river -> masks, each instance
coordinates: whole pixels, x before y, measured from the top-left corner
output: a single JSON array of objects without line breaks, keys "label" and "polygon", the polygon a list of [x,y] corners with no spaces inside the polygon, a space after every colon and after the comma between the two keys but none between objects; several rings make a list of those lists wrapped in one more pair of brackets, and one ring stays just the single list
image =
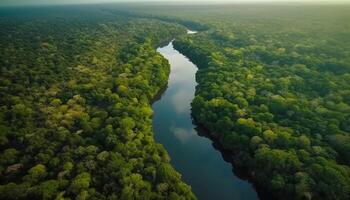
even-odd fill
[{"label": "river", "polygon": [[[165,57],[169,62],[171,66],[171,70],[167,88],[159,100],[153,103],[152,107],[154,111],[153,122],[153,127],[156,141],[164,145],[171,158],[171,163],[177,171],[181,173],[183,181],[191,186],[193,191],[199,200],[211,200],[215,199],[224,200],[253,200],[258,199],[257,194],[250,183],[237,177],[232,170],[232,165],[224,160],[221,152],[214,148],[212,141],[208,138],[199,136],[196,127],[192,122],[191,111],[191,103],[194,97],[196,84],[195,77],[197,67],[190,60],[173,48],[173,43],[171,42],[167,45],[156,50]],[[194,34],[194,31],[188,31],[188,34]]]}]

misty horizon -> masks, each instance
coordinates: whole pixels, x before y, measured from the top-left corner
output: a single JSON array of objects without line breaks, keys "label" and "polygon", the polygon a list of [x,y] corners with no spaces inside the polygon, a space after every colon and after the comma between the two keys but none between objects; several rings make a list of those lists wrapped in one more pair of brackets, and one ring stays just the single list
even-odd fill
[{"label": "misty horizon", "polygon": [[209,0],[204,1],[196,0],[185,1],[165,0],[128,0],[130,1],[122,0],[101,0],[103,1],[97,0],[59,0],[61,1],[55,0],[3,0],[0,2],[0,6],[29,6],[52,5],[66,5],[89,4],[97,4],[120,3],[150,3],[183,4],[252,4],[256,3],[257,4],[266,3],[283,4],[287,3],[308,4],[346,4],[350,3],[350,0],[337,0],[333,1],[329,0],[221,0],[217,1]]}]

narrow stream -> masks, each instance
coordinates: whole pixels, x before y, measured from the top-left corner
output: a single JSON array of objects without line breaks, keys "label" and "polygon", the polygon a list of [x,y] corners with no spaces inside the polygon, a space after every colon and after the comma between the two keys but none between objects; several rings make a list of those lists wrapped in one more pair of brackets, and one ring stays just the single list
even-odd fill
[{"label": "narrow stream", "polygon": [[[157,49],[169,62],[171,66],[171,71],[168,83],[168,87],[159,100],[153,104],[154,115],[153,120],[153,125],[156,141],[164,145],[171,158],[171,162],[175,169],[181,173],[184,181],[191,186],[193,191],[199,200],[211,200],[215,199],[224,200],[253,200],[258,199],[257,195],[252,185],[246,181],[240,179],[233,173],[231,164],[224,161],[221,153],[213,147],[212,141],[197,134],[196,126],[192,124],[191,111],[191,103],[194,97],[196,83],[195,78],[197,67],[190,60],[173,48],[172,41],[167,46]],[[189,31],[190,35],[196,32]]]}]

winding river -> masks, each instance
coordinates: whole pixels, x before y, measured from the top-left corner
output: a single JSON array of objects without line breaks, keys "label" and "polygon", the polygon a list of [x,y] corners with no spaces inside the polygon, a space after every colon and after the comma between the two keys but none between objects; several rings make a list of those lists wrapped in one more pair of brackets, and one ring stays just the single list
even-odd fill
[{"label": "winding river", "polygon": [[[190,60],[173,48],[173,44],[171,41],[168,45],[157,49],[169,62],[171,66],[171,71],[168,83],[168,87],[159,100],[152,105],[154,112],[153,121],[153,125],[156,141],[164,145],[171,158],[171,162],[175,169],[181,173],[184,181],[191,186],[193,191],[199,200],[211,200],[215,199],[224,200],[253,200],[258,199],[257,195],[252,185],[248,182],[239,178],[233,173],[231,164],[225,161],[220,151],[215,149],[211,140],[205,137],[201,137],[196,127],[192,122],[191,111],[191,103],[194,97],[196,84],[195,77],[197,67]],[[188,34],[194,34],[194,31],[188,31]]]}]

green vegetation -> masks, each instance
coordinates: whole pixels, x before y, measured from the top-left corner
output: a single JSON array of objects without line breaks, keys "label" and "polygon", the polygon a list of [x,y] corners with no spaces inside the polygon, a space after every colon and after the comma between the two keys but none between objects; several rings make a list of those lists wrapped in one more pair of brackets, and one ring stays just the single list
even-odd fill
[{"label": "green vegetation", "polygon": [[115,14],[91,7],[59,7],[55,8],[32,8],[13,10],[3,9],[0,13],[0,71],[0,199],[173,199],[195,199],[190,187],[183,183],[180,175],[169,164],[169,156],[161,145],[155,143],[152,133],[151,122],[152,110],[149,102],[167,82],[169,71],[169,63],[156,52],[154,47],[171,39],[176,35],[185,33],[185,29],[181,26],[149,19],[143,19]]},{"label": "green vegetation", "polygon": [[[166,85],[170,64],[155,51],[155,47],[177,36],[175,47],[198,65],[196,96],[192,104],[194,118],[217,138],[224,148],[232,153],[235,165],[248,171],[251,181],[275,199],[350,199],[350,26],[348,22],[350,10],[349,6],[300,6],[255,5],[209,6],[134,6],[126,5],[118,7],[108,6],[11,9],[1,9],[0,17],[0,199],[195,199],[190,187],[181,181],[181,175],[172,168],[168,154],[163,147],[153,140],[151,123],[152,111],[150,103],[159,90]],[[202,31],[198,34],[183,36],[185,30],[183,25]]]},{"label": "green vegetation", "polygon": [[279,199],[350,199],[350,193],[350,49],[350,40],[349,7],[275,6],[276,7],[233,6],[226,8],[211,8],[194,10],[192,14],[188,14],[187,10],[183,10],[184,15],[191,19],[208,25],[209,29],[195,35],[187,36],[175,41],[175,47],[197,64],[200,69],[197,74],[197,83],[196,96],[192,104],[194,117],[198,123],[206,127],[220,142],[224,148],[231,151],[237,166],[248,169],[252,180],[272,196]]}]

